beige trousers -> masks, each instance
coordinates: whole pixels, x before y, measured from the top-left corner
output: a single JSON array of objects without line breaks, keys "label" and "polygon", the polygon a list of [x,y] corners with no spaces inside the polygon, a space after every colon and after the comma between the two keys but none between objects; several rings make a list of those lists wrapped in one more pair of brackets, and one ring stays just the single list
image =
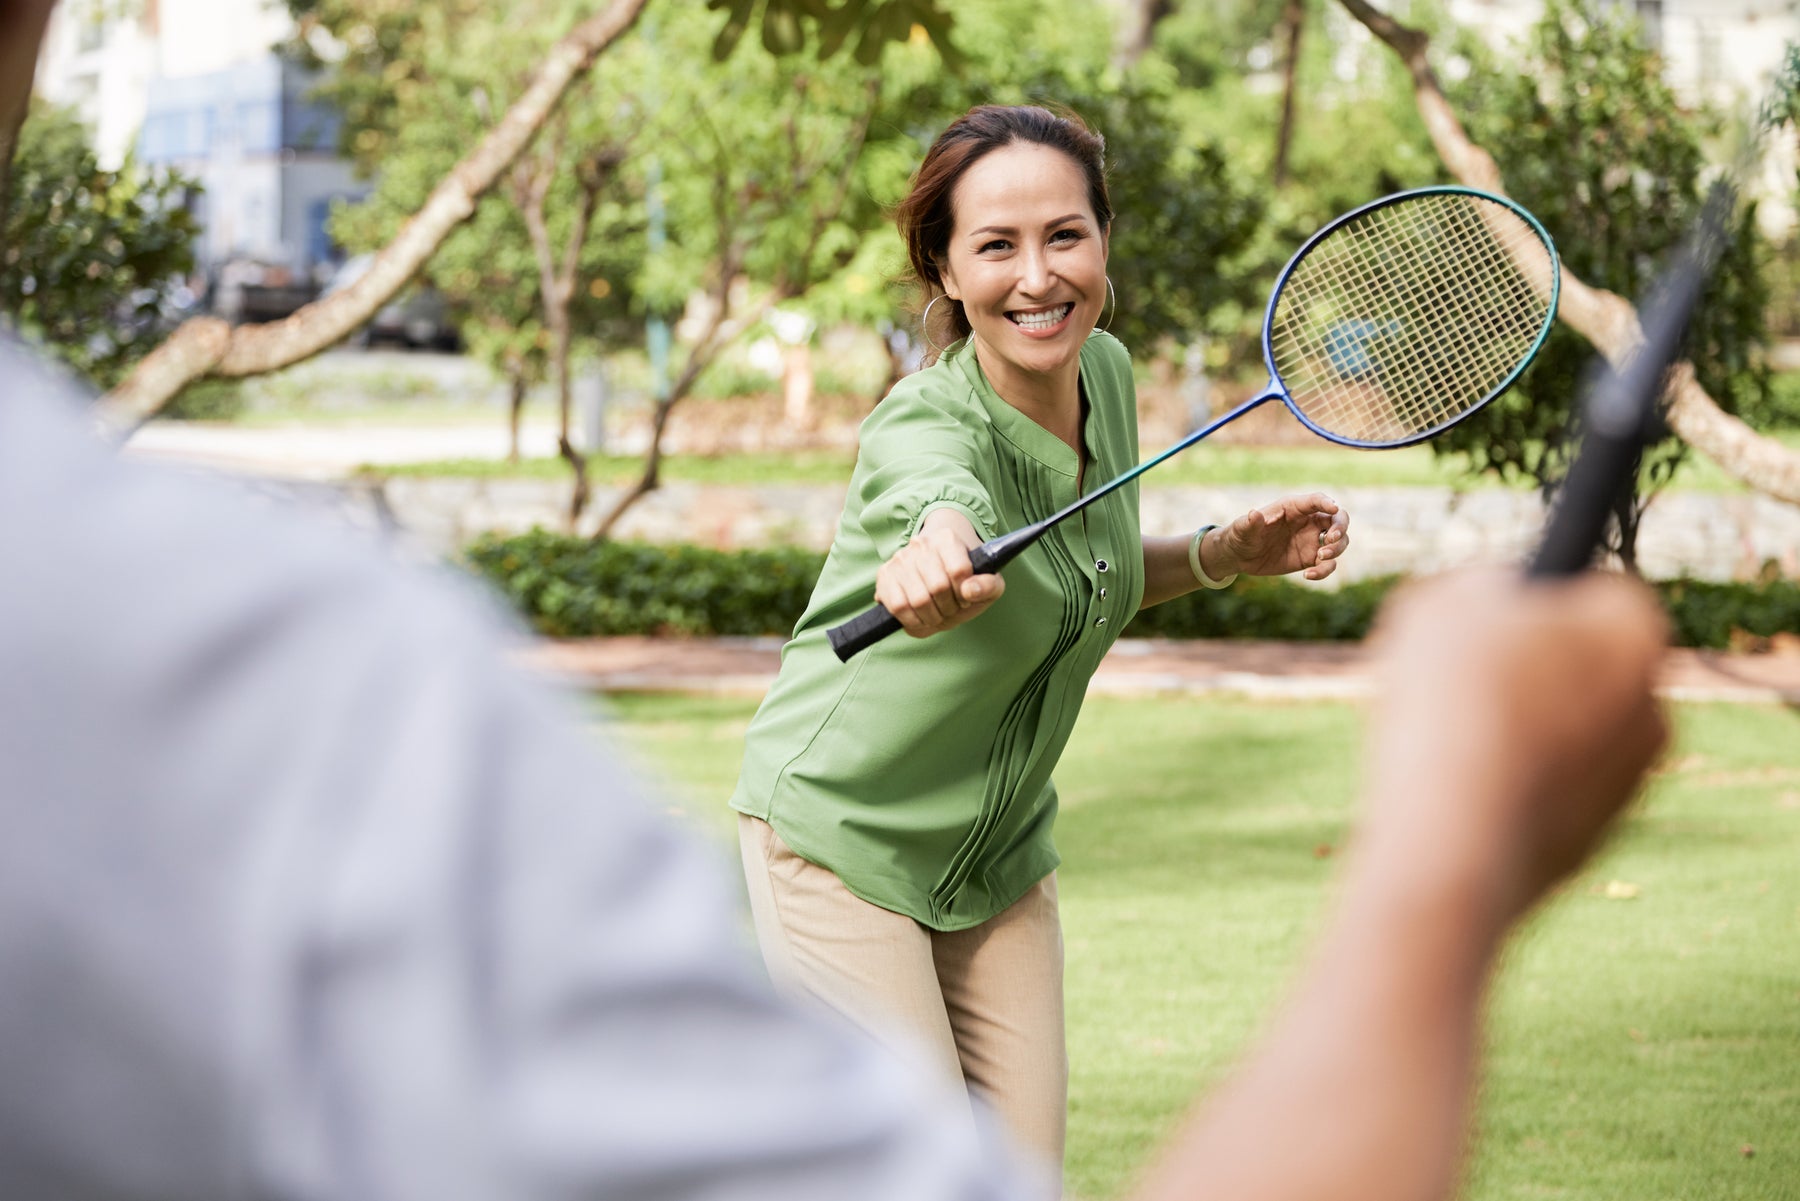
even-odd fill
[{"label": "beige trousers", "polygon": [[1053,874],[1002,913],[968,931],[940,932],[858,898],[829,870],[798,857],[765,822],[740,814],[739,831],[752,915],[769,972],[779,987],[813,994],[880,1039],[916,1055],[921,1043],[947,1073],[983,1097],[1001,1116],[1017,1140],[1060,1170],[1065,1142],[1068,1076],[1062,993],[1063,950]]}]

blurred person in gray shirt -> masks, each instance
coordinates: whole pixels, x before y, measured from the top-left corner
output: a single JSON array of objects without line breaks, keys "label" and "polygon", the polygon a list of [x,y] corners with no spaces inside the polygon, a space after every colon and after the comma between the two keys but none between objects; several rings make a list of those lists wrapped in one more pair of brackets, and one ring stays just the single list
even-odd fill
[{"label": "blurred person in gray shirt", "polygon": [[[920,1066],[897,1059],[830,1015],[774,995],[745,942],[729,867],[641,799],[614,755],[568,704],[514,673],[489,605],[464,586],[398,567],[329,525],[246,496],[231,485],[122,461],[84,430],[80,395],[0,336],[0,898],[0,1195],[7,1198],[636,1199],[709,1198],[932,1201],[1054,1197],[1058,1186]],[[1665,736],[1649,686],[1664,634],[1654,605],[1636,585],[1595,578],[1544,586],[1496,572],[1419,587],[1395,606],[1382,640],[1383,704],[1371,731],[1364,817],[1327,930],[1271,1028],[1226,1084],[1180,1127],[1132,1195],[1419,1199],[1454,1191],[1474,1077],[1480,998],[1505,931],[1598,843]]]}]

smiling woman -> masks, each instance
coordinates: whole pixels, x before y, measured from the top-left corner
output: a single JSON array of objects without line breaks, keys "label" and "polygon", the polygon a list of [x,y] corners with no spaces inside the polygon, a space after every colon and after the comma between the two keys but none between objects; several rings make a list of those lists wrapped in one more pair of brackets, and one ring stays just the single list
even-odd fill
[{"label": "smiling woman", "polygon": [[[1348,543],[1348,515],[1322,494],[1281,500],[1187,536],[1142,535],[1135,482],[1098,500],[994,574],[975,574],[968,553],[989,537],[1039,520],[1080,498],[1084,482],[1114,479],[1138,463],[1135,393],[1127,350],[1097,326],[1111,301],[1106,269],[1112,224],[1102,138],[1076,117],[1039,108],[982,106],[957,119],[931,147],[898,214],[937,358],[899,383],[862,426],[856,468],[831,552],[772,688],[747,733],[744,766],[734,795],[751,901],[766,959],[778,981],[816,995],[877,1033],[897,1029],[994,1106],[1019,1140],[1058,1165],[1063,1153],[1067,1084],[1052,773],[1100,660],[1137,610],[1204,587],[1226,587],[1237,573],[1330,575]],[[913,637],[880,643],[846,667],[832,651],[826,631],[867,607],[871,591]]]}]

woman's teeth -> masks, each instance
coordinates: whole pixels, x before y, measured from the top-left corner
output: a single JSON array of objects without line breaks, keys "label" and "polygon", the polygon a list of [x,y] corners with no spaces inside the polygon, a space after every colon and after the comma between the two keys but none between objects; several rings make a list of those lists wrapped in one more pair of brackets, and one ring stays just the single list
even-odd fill
[{"label": "woman's teeth", "polygon": [[1065,304],[1049,310],[1030,313],[1014,312],[1007,315],[1017,325],[1026,330],[1046,330],[1061,322],[1073,308],[1072,304]]}]

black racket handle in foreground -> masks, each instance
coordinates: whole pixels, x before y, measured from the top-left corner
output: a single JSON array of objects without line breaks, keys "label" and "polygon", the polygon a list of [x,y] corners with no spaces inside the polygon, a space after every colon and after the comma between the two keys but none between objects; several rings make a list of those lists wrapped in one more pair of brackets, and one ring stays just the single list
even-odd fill
[{"label": "black racket handle in foreground", "polygon": [[1601,544],[1608,516],[1633,485],[1643,448],[1656,437],[1661,424],[1657,403],[1669,369],[1681,354],[1688,325],[1721,251],[1735,197],[1734,191],[1721,182],[1710,195],[1697,228],[1658,278],[1642,311],[1643,344],[1621,372],[1600,365],[1588,388],[1581,443],[1528,573],[1533,578],[1563,578],[1587,569]]},{"label": "black racket handle in foreground", "polygon": [[[840,661],[847,662],[855,655],[905,628],[882,604],[877,603],[853,619],[828,630],[828,639]],[[1067,513],[1063,512],[1030,526],[993,538],[970,551],[970,562],[975,574],[995,574],[1040,538]],[[1098,492],[1077,502],[1076,509],[1084,506],[1105,493]]]}]

